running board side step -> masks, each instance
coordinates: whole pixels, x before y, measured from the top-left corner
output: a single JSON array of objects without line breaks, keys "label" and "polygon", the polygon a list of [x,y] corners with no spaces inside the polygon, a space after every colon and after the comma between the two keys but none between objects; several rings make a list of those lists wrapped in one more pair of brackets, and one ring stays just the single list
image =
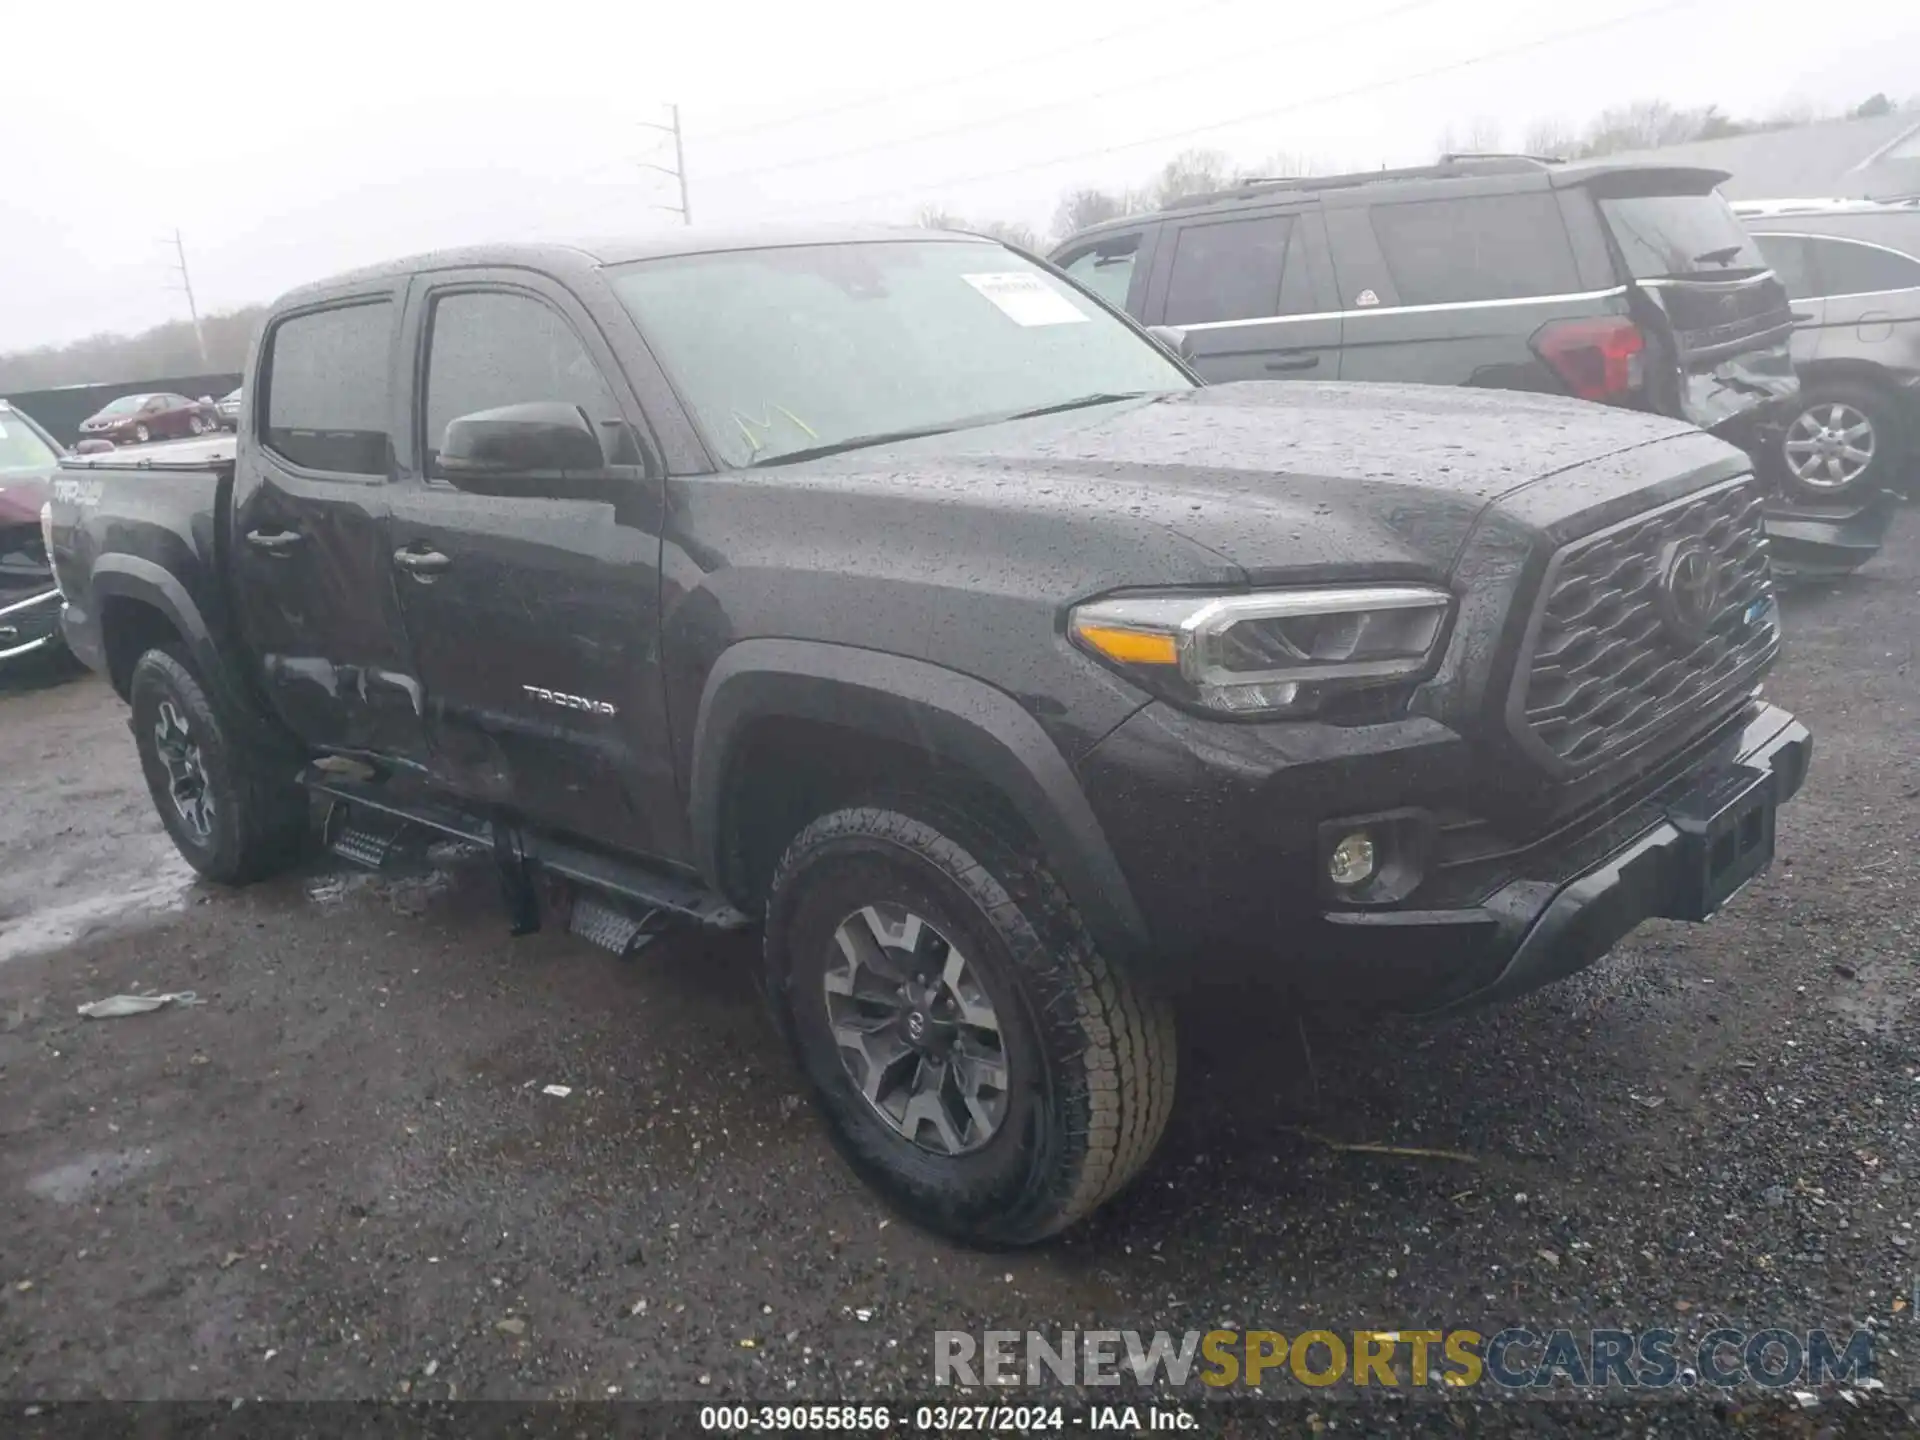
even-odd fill
[{"label": "running board side step", "polygon": [[[576,913],[583,902],[588,906],[587,930],[575,930],[598,944],[620,939],[623,953],[631,953],[664,919],[678,919],[728,931],[750,928],[753,920],[696,880],[493,820],[436,801],[398,800],[378,785],[308,767],[299,778],[309,791],[351,809],[336,838],[329,834],[330,847],[355,863],[371,863],[360,855],[391,854],[392,841],[381,851],[377,840],[392,829],[396,839],[407,827],[418,827],[495,853],[512,853],[522,866],[571,882],[586,892],[598,892],[616,902],[610,906],[588,893],[575,898]],[[620,924],[595,919],[597,910],[607,910]],[[622,940],[618,932],[626,925],[636,928]],[[645,918],[635,922],[627,912],[629,906]],[[343,840],[353,849],[339,848]]]}]

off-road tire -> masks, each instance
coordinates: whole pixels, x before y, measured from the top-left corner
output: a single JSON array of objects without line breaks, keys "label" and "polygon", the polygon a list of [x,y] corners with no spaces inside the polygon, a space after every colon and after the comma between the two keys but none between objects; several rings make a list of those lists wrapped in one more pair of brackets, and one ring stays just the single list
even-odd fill
[{"label": "off-road tire", "polygon": [[[155,809],[183,857],[205,878],[232,886],[248,883],[284,870],[298,858],[309,836],[309,802],[288,759],[249,748],[212,702],[185,656],[170,647],[145,651],[133,668],[129,686],[132,731]],[[175,807],[170,777],[155,735],[163,703],[170,703],[193,737],[213,804],[208,836],[200,836]]]},{"label": "off-road tire", "polygon": [[[933,805],[914,803],[912,815],[889,804],[839,810],[814,820],[788,845],[771,882],[765,934],[768,995],[839,1149],[862,1177],[915,1223],[971,1244],[993,1247],[1031,1244],[1072,1225],[1119,1192],[1149,1159],[1167,1123],[1174,1098],[1177,1044],[1171,1004],[1097,951],[1062,887],[1036,858],[990,825],[973,823]],[[904,904],[966,949],[999,1013],[1011,1079],[1004,1121],[979,1149],[958,1155],[932,1154],[887,1125],[855,1086],[832,1035],[822,983],[842,920],[865,905]]]}]

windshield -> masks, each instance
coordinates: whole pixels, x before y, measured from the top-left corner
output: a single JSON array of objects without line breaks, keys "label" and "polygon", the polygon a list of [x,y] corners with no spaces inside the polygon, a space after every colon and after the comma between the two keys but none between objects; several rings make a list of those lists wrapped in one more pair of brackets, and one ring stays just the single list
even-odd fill
[{"label": "windshield", "polygon": [[56,467],[58,460],[57,454],[40,435],[16,413],[7,409],[0,409],[0,474],[50,470]]},{"label": "windshield", "polygon": [[639,262],[612,272],[612,282],[720,458],[731,467],[765,463],[787,454],[903,431],[951,428],[1086,397],[1188,389],[1193,384],[1163,353],[1100,306],[1041,268],[997,244],[908,240],[720,252]]},{"label": "windshield", "polygon": [[98,413],[103,416],[113,416],[134,413],[150,396],[142,394],[120,397],[101,409]]},{"label": "windshield", "polygon": [[1698,277],[1715,278],[1766,269],[1766,261],[1724,199],[1716,193],[1602,198],[1598,204],[1634,278]]}]

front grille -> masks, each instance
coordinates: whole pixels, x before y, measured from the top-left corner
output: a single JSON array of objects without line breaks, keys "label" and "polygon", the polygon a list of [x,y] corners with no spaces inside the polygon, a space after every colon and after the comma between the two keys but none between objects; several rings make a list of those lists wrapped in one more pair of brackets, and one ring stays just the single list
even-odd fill
[{"label": "front grille", "polygon": [[[1585,772],[1692,718],[1704,721],[1751,683],[1777,649],[1778,636],[1760,493],[1744,480],[1697,495],[1561,548],[1550,564],[1534,628],[1517,673],[1510,718],[1522,745],[1552,770]],[[1668,568],[1680,548],[1703,547],[1718,578],[1718,595],[1705,625],[1688,634],[1668,595]]]}]

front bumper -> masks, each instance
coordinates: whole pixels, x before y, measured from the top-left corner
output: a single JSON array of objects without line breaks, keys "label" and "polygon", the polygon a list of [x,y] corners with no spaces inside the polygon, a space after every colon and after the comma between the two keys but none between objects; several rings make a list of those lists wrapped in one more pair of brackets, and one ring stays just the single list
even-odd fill
[{"label": "front bumper", "polygon": [[[1738,776],[1766,802],[1765,854],[1754,852],[1751,871],[1771,857],[1771,810],[1800,789],[1811,757],[1811,736],[1787,711],[1752,701],[1744,710],[1584,814],[1535,827],[1528,838],[1502,839],[1498,824],[1463,816],[1477,807],[1475,760],[1461,738],[1433,721],[1414,719],[1373,727],[1223,727],[1150,706],[1081,760],[1081,777],[1148,922],[1170,986],[1225,979],[1275,986],[1313,1004],[1427,1014],[1510,998],[1591,964],[1646,918],[1703,918],[1728,897],[1700,884],[1699,798],[1705,785]],[[1364,907],[1334,903],[1322,885],[1324,838],[1338,818],[1383,814],[1434,816],[1426,879],[1399,905]]]},{"label": "front bumper", "polygon": [[25,597],[0,598],[0,663],[17,660],[36,653],[58,647],[61,642],[60,612],[62,596],[56,587]]}]

